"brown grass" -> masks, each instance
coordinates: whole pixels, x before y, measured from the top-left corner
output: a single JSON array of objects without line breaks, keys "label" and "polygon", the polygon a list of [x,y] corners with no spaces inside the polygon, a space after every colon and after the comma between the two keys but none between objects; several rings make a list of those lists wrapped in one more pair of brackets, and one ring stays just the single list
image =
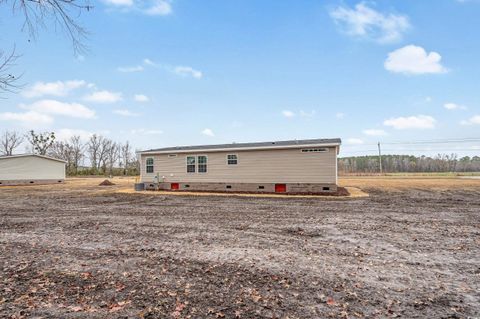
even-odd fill
[{"label": "brown grass", "polygon": [[426,176],[418,177],[406,177],[386,176],[373,177],[343,177],[339,179],[339,185],[345,187],[356,187],[362,189],[379,189],[388,191],[403,190],[408,188],[421,189],[449,190],[450,189],[461,189],[465,190],[480,189],[480,179],[474,179],[458,177],[430,177]]},{"label": "brown grass", "polygon": [[[446,190],[452,189],[475,190],[480,189],[480,179],[476,179],[457,177],[434,177],[422,176],[418,177],[392,176],[370,176],[366,177],[339,177],[339,186],[345,187],[351,195],[348,197],[363,197],[368,196],[366,191],[375,190],[398,191],[404,190],[409,188],[414,189],[423,189]],[[322,197],[332,197],[330,196],[308,195],[257,194],[242,194],[220,193],[196,192],[179,192],[161,191],[155,192],[151,191],[139,192],[134,192],[135,177],[115,177],[110,179],[115,185],[107,188],[99,186],[99,183],[103,181],[105,177],[93,177],[89,178],[68,178],[64,184],[21,186],[3,186],[0,189],[16,189],[20,192],[37,189],[49,189],[59,191],[69,191],[73,190],[78,192],[124,193],[156,195],[193,196],[223,196],[260,197],[295,197],[299,198]]]}]

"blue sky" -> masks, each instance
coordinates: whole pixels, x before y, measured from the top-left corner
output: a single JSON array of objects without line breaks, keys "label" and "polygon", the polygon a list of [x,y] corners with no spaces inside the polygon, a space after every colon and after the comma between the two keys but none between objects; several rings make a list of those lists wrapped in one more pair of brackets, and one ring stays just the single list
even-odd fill
[{"label": "blue sky", "polygon": [[[0,100],[0,128],[22,130],[54,130],[62,140],[76,133],[86,137],[95,132],[119,141],[129,140],[139,149],[165,146],[329,137],[341,137],[344,142],[342,155],[358,155],[371,152],[376,142],[430,140],[480,137],[480,97],[479,92],[480,44],[476,30],[480,30],[480,2],[473,0],[397,1],[269,1],[105,0],[96,2],[94,10],[80,16],[79,21],[91,33],[86,41],[89,50],[76,57],[67,37],[50,26],[40,31],[37,39],[31,40],[26,32],[21,32],[22,20],[4,9],[0,15],[1,28],[9,31],[0,35],[1,48],[8,51],[14,46],[22,55],[15,70],[23,75],[24,88],[21,93]],[[423,145],[416,152],[408,145],[389,146],[386,151],[393,153],[433,153],[448,151],[472,155],[480,153],[480,143]]]}]

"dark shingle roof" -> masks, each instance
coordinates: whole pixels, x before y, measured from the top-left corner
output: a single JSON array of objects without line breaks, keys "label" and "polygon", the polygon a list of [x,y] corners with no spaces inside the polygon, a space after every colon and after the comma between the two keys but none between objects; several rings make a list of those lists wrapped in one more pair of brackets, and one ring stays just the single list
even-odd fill
[{"label": "dark shingle roof", "polygon": [[296,140],[281,141],[265,142],[243,143],[220,144],[214,145],[181,146],[175,147],[170,147],[146,150],[139,153],[156,152],[167,152],[186,151],[217,150],[221,149],[262,148],[278,148],[284,146],[288,147],[293,146],[298,146],[300,147],[308,145],[318,145],[318,146],[330,144],[334,144],[341,145],[341,139],[337,138],[330,139],[318,139]]}]

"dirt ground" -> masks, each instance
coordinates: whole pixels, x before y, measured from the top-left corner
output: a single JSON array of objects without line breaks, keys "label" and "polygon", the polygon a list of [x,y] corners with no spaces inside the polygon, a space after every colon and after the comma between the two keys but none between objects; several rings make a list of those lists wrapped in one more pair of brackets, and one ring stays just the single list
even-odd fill
[{"label": "dirt ground", "polygon": [[97,186],[103,179],[74,179],[63,185],[0,188],[0,318],[379,318],[392,317],[415,318],[480,318],[480,180],[447,179],[344,178],[339,181],[342,186],[359,187],[369,192],[369,197],[343,199],[305,198],[146,195],[123,192],[132,186],[132,179],[115,179],[114,186]]}]

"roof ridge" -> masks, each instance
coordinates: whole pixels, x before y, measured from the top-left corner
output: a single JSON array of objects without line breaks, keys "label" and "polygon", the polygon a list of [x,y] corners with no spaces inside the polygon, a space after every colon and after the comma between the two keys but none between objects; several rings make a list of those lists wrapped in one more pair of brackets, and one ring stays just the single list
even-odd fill
[{"label": "roof ridge", "polygon": [[14,158],[25,157],[33,156],[51,160],[57,161],[61,162],[66,163],[66,161],[58,158],[50,157],[52,156],[43,155],[32,153],[25,153],[23,154],[5,155],[0,155],[0,159]]},{"label": "roof ridge", "polygon": [[150,149],[138,152],[139,153],[154,152],[175,151],[179,151],[212,150],[224,149],[247,148],[275,148],[284,146],[289,147],[299,145],[297,146],[302,146],[320,144],[318,145],[326,144],[330,144],[341,145],[341,138],[325,138],[323,139],[316,139],[284,140],[278,141],[256,142],[248,142],[234,143],[222,144],[200,145],[181,146],[167,147],[154,149]]}]

